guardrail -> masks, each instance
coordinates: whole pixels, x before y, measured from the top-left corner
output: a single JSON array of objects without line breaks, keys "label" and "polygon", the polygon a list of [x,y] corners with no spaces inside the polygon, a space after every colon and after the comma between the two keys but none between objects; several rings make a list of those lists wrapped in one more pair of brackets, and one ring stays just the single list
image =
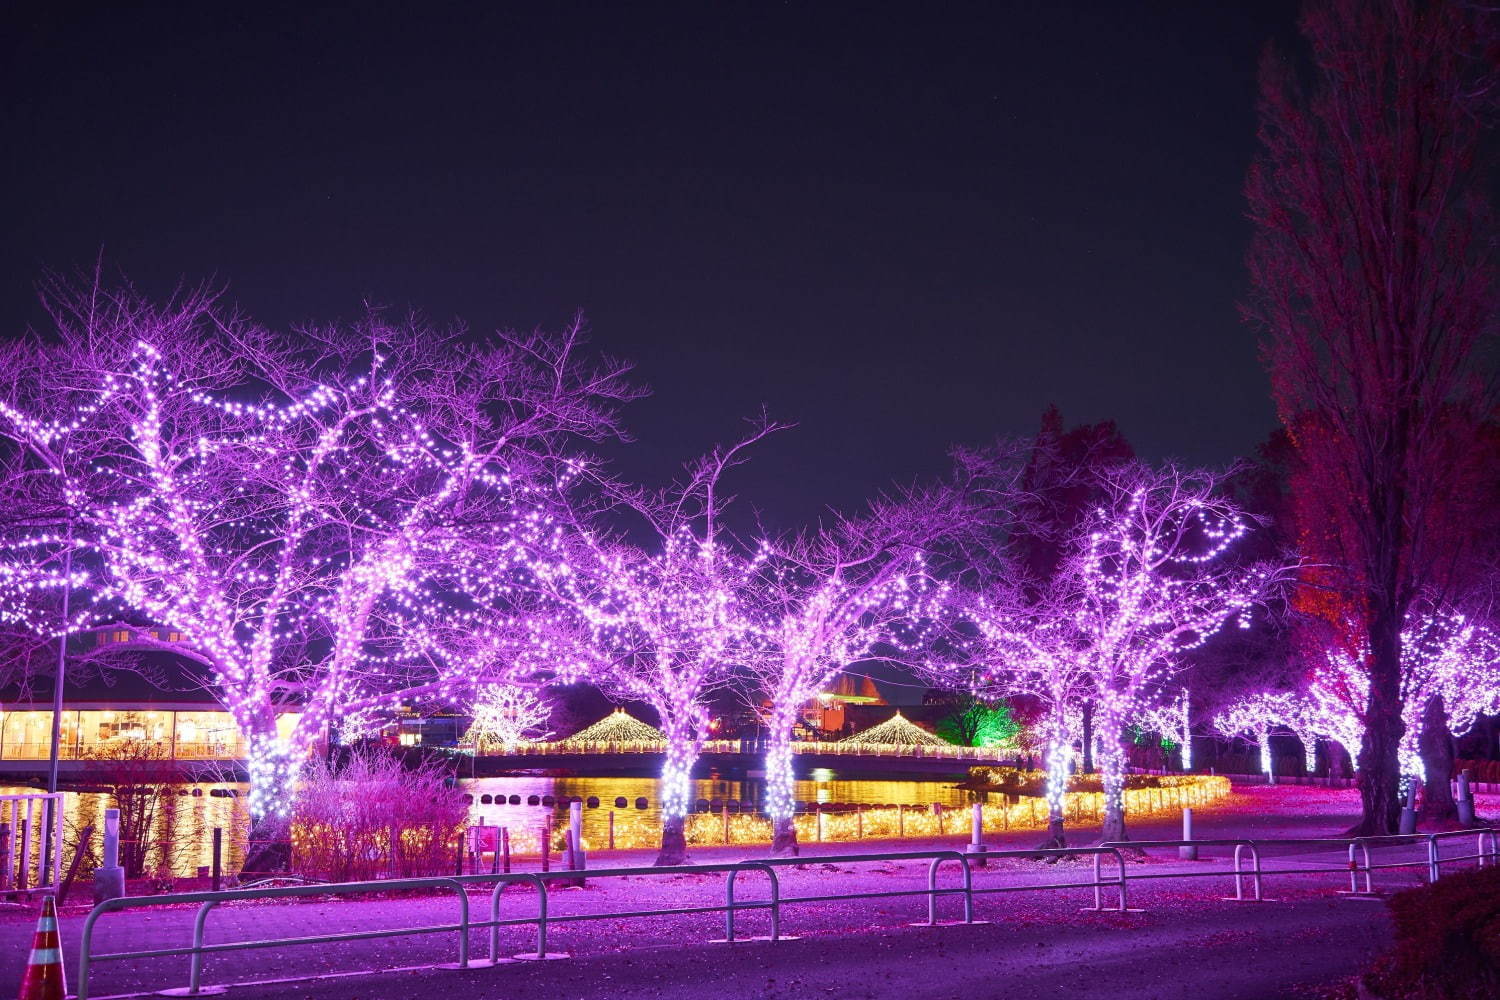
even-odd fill
[{"label": "guardrail", "polygon": [[[965,747],[954,745],[847,743],[840,741],[796,741],[790,744],[792,754],[805,754],[868,757],[893,757],[971,761],[993,763],[1017,759],[1017,752],[1012,748]],[[519,744],[498,753],[476,752],[471,746],[459,749],[481,756],[500,756],[505,757],[594,754],[663,754],[667,745],[660,741],[593,741],[572,742],[564,741]],[[741,739],[704,741],[699,752],[707,756],[720,754],[760,756],[766,749]]]},{"label": "guardrail", "polygon": [[[192,996],[223,992],[223,987],[202,985],[203,958],[212,954],[289,945],[318,944],[424,934],[454,933],[457,937],[455,968],[480,968],[520,961],[563,958],[567,955],[548,951],[549,929],[561,923],[723,912],[726,942],[738,941],[735,915],[744,911],[767,910],[770,922],[769,942],[785,940],[782,909],[793,904],[926,896],[928,926],[939,926],[938,901],[947,895],[960,897],[963,924],[985,923],[975,919],[975,895],[1091,888],[1096,911],[1106,910],[1104,892],[1115,891],[1117,912],[1128,912],[1130,882],[1184,878],[1234,878],[1236,902],[1269,902],[1262,889],[1266,877],[1328,873],[1349,874],[1351,895],[1362,896],[1372,892],[1371,872],[1399,868],[1424,868],[1429,879],[1440,877],[1442,865],[1470,861],[1479,865],[1500,864],[1500,834],[1489,828],[1424,835],[1335,839],[1249,839],[1137,841],[1078,848],[970,852],[949,850],[769,858],[699,865],[611,868],[541,873],[499,873],[129,897],[98,903],[85,919],[80,946],[77,1000],[88,1000],[92,966],[98,962],[189,955],[189,985],[166,994]],[[220,904],[242,900],[400,891],[416,889],[452,889],[458,902],[456,923],[209,944],[204,941],[208,915]],[[723,903],[639,910],[560,914],[551,912],[549,883],[629,877],[725,874]],[[926,887],[859,892],[783,896],[779,869],[810,864],[883,863],[928,860]],[[111,911],[198,903],[190,945],[131,952],[93,954],[94,931],[99,918]],[[1092,880],[996,885],[976,885],[975,868],[994,859],[1092,857]],[[1185,846],[1234,848],[1230,870],[1128,872],[1124,853]],[[1265,868],[1262,850],[1279,847],[1347,849],[1348,866]],[[501,919],[501,893],[511,884],[529,885],[537,894],[534,914]],[[510,956],[501,955],[499,929],[530,924],[537,928],[533,951]],[[765,874],[769,895],[746,900],[735,893],[743,873]],[[1426,846],[1417,859],[1373,864],[1371,849]],[[490,887],[488,920],[472,920],[468,889]],[[1438,842],[1463,837],[1476,837],[1474,853],[1443,857]],[[488,958],[476,960],[470,958],[470,933],[488,930]],[[945,862],[959,865],[959,885],[940,886],[938,874]],[[1102,870],[1106,858],[1114,860],[1113,872]],[[1364,873],[1365,891],[1358,891],[1357,876]]]}]

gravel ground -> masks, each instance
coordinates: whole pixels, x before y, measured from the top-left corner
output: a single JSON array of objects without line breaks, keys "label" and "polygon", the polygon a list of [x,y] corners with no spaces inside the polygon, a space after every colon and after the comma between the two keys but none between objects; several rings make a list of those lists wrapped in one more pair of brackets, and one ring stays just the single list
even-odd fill
[{"label": "gravel ground", "polygon": [[[908,927],[927,918],[925,895],[785,905],[780,932],[801,940],[712,945],[725,934],[722,913],[554,922],[547,948],[571,954],[569,961],[519,963],[469,972],[402,972],[235,988],[236,997],[406,998],[431,995],[529,997],[701,997],[711,990],[723,996],[958,997],[1309,997],[1315,985],[1352,974],[1386,943],[1389,928],[1383,904],[1337,896],[1348,880],[1342,873],[1303,873],[1309,868],[1343,868],[1340,849],[1267,849],[1264,866],[1300,872],[1267,877],[1265,894],[1278,902],[1239,905],[1221,900],[1234,892],[1227,849],[1204,849],[1198,862],[1179,862],[1172,850],[1155,850],[1129,864],[1131,878],[1168,872],[1205,874],[1203,878],[1132,882],[1130,901],[1141,913],[1080,912],[1094,901],[1091,888],[983,893],[974,902],[980,926]],[[213,911],[208,927],[209,942],[451,924],[459,914],[455,896],[435,895],[380,899],[239,903]],[[457,933],[447,933],[209,955],[204,983],[263,981],[448,963],[456,959]],[[1247,785],[1224,804],[1195,815],[1198,838],[1336,837],[1351,822],[1357,802],[1351,791]],[[843,893],[923,890],[927,862],[826,863],[820,856],[958,847],[960,838],[939,841],[809,845],[799,866],[780,869],[782,898]],[[725,894],[722,873],[598,877],[582,888],[556,888],[549,894],[552,918],[672,907],[721,905]],[[190,939],[192,909],[172,907],[108,915],[98,923],[96,953],[180,946]],[[95,997],[186,985],[187,958],[176,956],[96,964],[91,991]],[[1091,861],[997,860],[974,875],[978,890],[1090,880]],[[35,917],[0,915],[0,989],[19,980]],[[525,918],[537,910],[534,890],[514,885],[501,895],[501,918]],[[84,908],[70,909],[61,924],[71,983],[76,987],[76,960]],[[530,924],[500,929],[500,956],[536,950],[536,929]],[[592,868],[650,863],[650,852],[620,852],[590,859]],[[1391,889],[1417,884],[1420,868],[1379,872],[1376,886]],[[768,933],[769,916],[756,910],[737,916],[738,936]],[[746,859],[745,847],[695,851],[699,864]],[[740,875],[738,899],[765,898],[764,875]],[[1136,839],[1171,839],[1178,829],[1161,823],[1132,826]],[[1033,847],[1035,831],[989,839],[996,849]],[[471,920],[486,919],[489,895],[476,889],[471,896]],[[939,901],[941,920],[959,919],[962,902],[952,895]],[[471,931],[471,957],[488,955],[488,931]],[[1419,850],[1383,850],[1376,861],[1419,860]],[[959,885],[958,869],[950,864],[939,872],[940,886]],[[1077,829],[1074,842],[1088,843],[1096,831]],[[1500,811],[1499,796],[1480,812]]]}]

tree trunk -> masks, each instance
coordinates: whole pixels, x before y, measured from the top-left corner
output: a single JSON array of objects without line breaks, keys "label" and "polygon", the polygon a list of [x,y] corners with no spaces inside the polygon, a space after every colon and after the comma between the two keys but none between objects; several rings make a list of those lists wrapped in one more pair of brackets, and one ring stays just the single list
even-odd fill
[{"label": "tree trunk", "polygon": [[771,848],[771,855],[775,857],[799,856],[800,851],[794,817],[779,817],[773,819],[773,838]]},{"label": "tree trunk", "polygon": [[663,816],[660,849],[653,866],[669,866],[684,865],[690,863],[685,833],[686,816]]},{"label": "tree trunk", "polygon": [[1094,773],[1094,765],[1093,746],[1094,742],[1093,703],[1089,701],[1085,701],[1082,707],[1082,773]]},{"label": "tree trunk", "polygon": [[1370,626],[1371,654],[1369,699],[1366,712],[1365,727],[1357,762],[1362,813],[1360,820],[1348,833],[1355,836],[1393,835],[1398,829],[1401,806],[1401,775],[1399,750],[1405,727],[1402,718],[1400,651],[1400,615],[1393,610],[1376,615]]},{"label": "tree trunk", "polygon": [[1108,713],[1101,721],[1102,735],[1100,751],[1100,759],[1104,804],[1104,815],[1101,834],[1101,843],[1112,843],[1128,841],[1129,837],[1125,822],[1124,794],[1125,786],[1125,757],[1122,739],[1124,732],[1124,719],[1113,718],[1113,713]]},{"label": "tree trunk", "polygon": [[660,850],[654,865],[659,866],[675,866],[689,863],[685,831],[686,819],[691,807],[691,772],[697,758],[697,742],[669,727],[667,733],[668,741],[661,779],[661,799],[662,833]]},{"label": "tree trunk", "polygon": [[249,780],[249,805],[252,824],[241,876],[287,871],[291,861],[290,829],[295,781],[295,769],[291,753],[272,728],[269,733],[252,733],[247,738],[247,768]]},{"label": "tree trunk", "polygon": [[1451,780],[1454,766],[1454,741],[1448,726],[1444,699],[1440,694],[1430,699],[1424,708],[1419,746],[1425,772],[1423,794],[1418,819],[1425,823],[1442,823],[1457,821],[1457,807],[1452,792]]},{"label": "tree trunk", "polygon": [[1058,705],[1051,710],[1046,725],[1046,747],[1044,761],[1046,768],[1044,795],[1049,808],[1046,840],[1037,846],[1039,850],[1067,847],[1064,825],[1065,815],[1064,811],[1065,797],[1069,776],[1069,762],[1072,740],[1066,726],[1066,718],[1062,706]]},{"label": "tree trunk", "polygon": [[795,777],[790,739],[792,722],[773,719],[764,759],[766,770],[766,789],[765,810],[773,824],[772,856],[797,856],[799,852],[795,822]]}]

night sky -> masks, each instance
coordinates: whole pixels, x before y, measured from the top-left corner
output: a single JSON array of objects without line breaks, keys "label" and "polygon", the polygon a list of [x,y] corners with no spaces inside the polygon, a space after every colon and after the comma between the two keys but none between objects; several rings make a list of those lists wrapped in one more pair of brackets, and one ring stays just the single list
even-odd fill
[{"label": "night sky", "polygon": [[629,414],[640,443],[619,456],[625,474],[660,479],[761,409],[801,425],[765,446],[732,485],[776,524],[802,523],[826,505],[852,506],[887,482],[943,472],[949,444],[1033,432],[1044,406],[1056,402],[1071,422],[1115,418],[1141,454],[1218,464],[1250,451],[1274,424],[1252,332],[1238,320],[1248,233],[1240,190],[1254,143],[1254,65],[1266,40],[1294,38],[1292,2],[1178,3],[587,5],[183,5],[141,13],[124,6],[12,3],[1,16],[5,241],[0,246],[0,328],[15,333],[39,318],[32,284],[45,269],[89,268],[97,255],[151,293],[206,279],[223,280],[246,311],[271,325],[354,316],[366,300],[483,328],[557,326],[584,309],[598,347],[633,360],[654,394]]}]

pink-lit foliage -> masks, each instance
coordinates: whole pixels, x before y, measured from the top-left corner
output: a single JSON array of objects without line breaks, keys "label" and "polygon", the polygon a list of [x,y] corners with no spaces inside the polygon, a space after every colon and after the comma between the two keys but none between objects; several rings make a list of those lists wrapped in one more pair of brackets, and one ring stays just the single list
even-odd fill
[{"label": "pink-lit foliage", "polygon": [[554,552],[551,561],[536,560],[528,577],[539,602],[531,614],[513,619],[515,656],[553,671],[560,681],[586,679],[617,699],[645,702],[654,709],[667,742],[660,786],[662,841],[657,864],[681,864],[687,860],[685,821],[692,802],[691,775],[708,733],[710,698],[734,682],[736,665],[745,661],[753,644],[755,585],[770,550],[740,546],[722,521],[729,498],[721,492],[721,478],[744,460],[746,449],[782,426],[763,420],[735,445],[717,448],[690,466],[683,481],[656,493],[604,486],[621,501],[611,512],[632,514],[650,541],[636,545],[604,525],[601,518],[574,510],[566,518],[570,530],[530,521],[531,545]]},{"label": "pink-lit foliage", "polygon": [[1213,726],[1223,735],[1234,738],[1248,736],[1259,750],[1261,772],[1274,782],[1274,774],[1269,735],[1277,728],[1288,727],[1299,733],[1310,757],[1312,742],[1304,727],[1305,708],[1302,699],[1290,692],[1271,692],[1263,691],[1250,694],[1230,705],[1213,717]]},{"label": "pink-lit foliage", "polygon": [[971,685],[980,696],[995,699],[1020,695],[1033,698],[1041,711],[1038,725],[1045,778],[1044,795],[1049,807],[1048,839],[1043,846],[1066,847],[1063,809],[1075,743],[1081,738],[1080,708],[1092,691],[1088,662],[1070,643],[1071,631],[1062,623],[1048,616],[1044,608],[1030,606],[1015,590],[998,583],[985,593],[968,595],[957,612],[975,632],[967,644],[968,660],[977,667]]},{"label": "pink-lit foliage", "polygon": [[[1433,698],[1441,698],[1447,713],[1449,729],[1458,736],[1468,732],[1482,714],[1500,712],[1500,640],[1491,629],[1454,610],[1410,612],[1401,634],[1401,713],[1405,729],[1398,748],[1401,772],[1407,782],[1424,780],[1426,770],[1420,749],[1423,716]],[[1350,651],[1330,646],[1313,668],[1304,697],[1306,725],[1319,735],[1339,743],[1352,756],[1357,754],[1366,730],[1370,685],[1370,656],[1366,646]]]},{"label": "pink-lit foliage", "polygon": [[[192,293],[163,305],[96,288],[78,296],[53,296],[56,338],[13,343],[0,360],[7,377],[0,401],[0,431],[16,446],[28,471],[53,482],[52,499],[73,525],[93,575],[83,583],[86,609],[71,623],[127,630],[132,640],[111,650],[166,650],[197,662],[248,740],[252,816],[273,827],[286,818],[293,775],[311,746],[348,715],[418,700],[452,700],[509,668],[476,624],[485,612],[454,587],[474,555],[468,536],[536,516],[532,494],[554,491],[569,442],[615,434],[615,405],[632,395],[619,365],[584,362],[579,323],[562,334],[473,338],[371,313],[351,328],[307,329],[290,338],[269,333],[220,308],[210,294]],[[524,567],[534,555],[517,541],[485,549],[487,574]],[[57,532],[34,531],[7,538],[11,560],[54,546]],[[288,733],[277,733],[277,711],[295,705],[302,715]],[[55,572],[45,570],[41,581],[55,590]]]},{"label": "pink-lit foliage", "polygon": [[1126,839],[1123,809],[1125,731],[1183,666],[1184,656],[1233,620],[1243,620],[1287,574],[1288,567],[1270,564],[1243,565],[1231,559],[1231,548],[1251,529],[1250,519],[1222,494],[1220,476],[1175,468],[1152,469],[1136,465],[1110,474],[1106,499],[1077,528],[1062,563],[1014,634],[1046,675],[1058,677],[1081,693],[1059,688],[1057,697],[1091,701],[1105,798],[1104,839]]},{"label": "pink-lit foliage", "polygon": [[928,576],[924,548],[962,524],[956,494],[935,489],[878,501],[864,518],[838,518],[817,532],[771,546],[752,596],[755,622],[748,665],[756,686],[751,694],[767,725],[765,810],[773,823],[773,854],[797,853],[792,737],[801,708],[828,688],[844,668],[882,652],[889,658],[921,656],[948,601],[948,588]]},{"label": "pink-lit foliage", "polygon": [[464,737],[465,742],[472,743],[475,754],[493,750],[508,752],[525,743],[549,739],[553,734],[545,727],[551,715],[552,706],[535,686],[509,682],[491,682],[479,685],[468,705],[471,724]]}]

